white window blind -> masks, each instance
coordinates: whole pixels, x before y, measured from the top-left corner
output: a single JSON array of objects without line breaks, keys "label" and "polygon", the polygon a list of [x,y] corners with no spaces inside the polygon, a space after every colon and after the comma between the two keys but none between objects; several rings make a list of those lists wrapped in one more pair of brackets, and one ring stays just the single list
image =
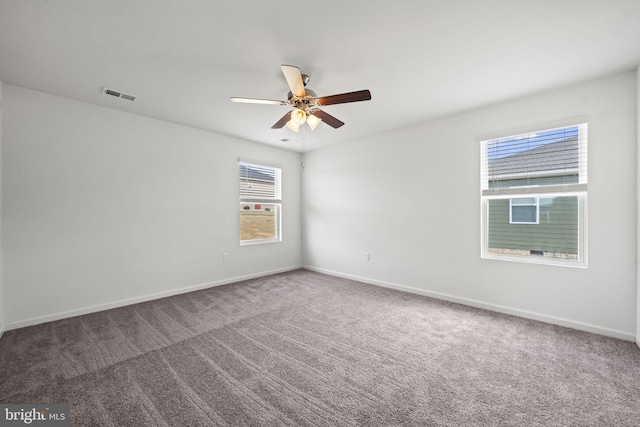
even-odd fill
[{"label": "white window blind", "polygon": [[587,190],[587,123],[571,126],[482,141],[482,195],[490,195],[539,194],[553,192],[583,192]]},{"label": "white window blind", "polygon": [[239,169],[240,199],[247,202],[256,201],[262,201],[281,202],[281,169],[277,168],[259,165],[243,162],[239,162]]}]

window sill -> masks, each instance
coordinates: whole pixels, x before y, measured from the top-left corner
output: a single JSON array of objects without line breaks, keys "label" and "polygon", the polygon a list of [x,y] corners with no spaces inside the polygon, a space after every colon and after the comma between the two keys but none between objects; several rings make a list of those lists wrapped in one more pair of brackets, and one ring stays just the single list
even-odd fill
[{"label": "window sill", "polygon": [[527,256],[499,255],[485,253],[480,256],[484,259],[502,261],[516,262],[534,264],[558,266],[578,268],[587,268],[587,264],[586,261],[565,260],[561,259]]},{"label": "window sill", "polygon": [[260,239],[252,240],[240,241],[240,246],[247,246],[264,244],[273,243],[280,243],[281,239],[276,238],[274,239]]}]

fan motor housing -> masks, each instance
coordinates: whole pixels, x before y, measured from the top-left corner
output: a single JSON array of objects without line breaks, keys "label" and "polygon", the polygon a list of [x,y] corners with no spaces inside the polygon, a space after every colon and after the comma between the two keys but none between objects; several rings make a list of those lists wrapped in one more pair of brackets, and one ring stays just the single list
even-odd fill
[{"label": "fan motor housing", "polygon": [[305,89],[306,96],[301,98],[294,95],[290,91],[288,94],[288,100],[289,104],[299,109],[306,111],[310,107],[316,105],[316,101],[317,95],[313,90],[309,89]]}]

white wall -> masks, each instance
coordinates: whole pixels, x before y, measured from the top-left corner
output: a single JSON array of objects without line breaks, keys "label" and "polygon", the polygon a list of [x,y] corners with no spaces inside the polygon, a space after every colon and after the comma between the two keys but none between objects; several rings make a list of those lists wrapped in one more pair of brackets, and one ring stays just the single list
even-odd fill
[{"label": "white wall", "polygon": [[[453,116],[304,154],[303,191],[303,264],[308,268],[523,316],[633,340],[636,326],[636,78],[634,71]],[[586,269],[480,259],[480,137],[503,132],[508,134],[582,115],[589,115],[589,198],[588,202],[589,264]],[[364,261],[364,252],[371,252],[371,262]]]},{"label": "white wall", "polygon": [[[5,84],[2,107],[4,111],[4,213],[3,217],[5,322],[8,329],[207,286],[299,267],[301,263],[300,228],[300,154],[229,137],[189,128]],[[283,169],[283,239],[281,243],[239,247],[237,161],[239,157],[281,165]],[[222,252],[229,252],[230,260],[223,263]]]}]

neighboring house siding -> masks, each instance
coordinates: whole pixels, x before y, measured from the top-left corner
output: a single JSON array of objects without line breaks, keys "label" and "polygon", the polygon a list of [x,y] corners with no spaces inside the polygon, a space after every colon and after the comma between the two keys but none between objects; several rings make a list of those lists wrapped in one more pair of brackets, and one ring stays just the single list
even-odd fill
[{"label": "neighboring house siding", "polygon": [[258,166],[254,167],[240,163],[239,173],[240,197],[245,199],[249,205],[251,203],[246,199],[260,199],[264,198],[271,199],[276,196],[275,191],[276,179],[274,174],[266,173],[263,168]]},{"label": "neighboring house siding", "polygon": [[242,195],[249,192],[255,194],[272,196],[274,192],[274,182],[267,182],[249,179],[249,180],[240,182],[240,189]]},{"label": "neighboring house siding", "polygon": [[550,199],[540,198],[539,224],[509,224],[509,199],[498,199],[489,201],[489,229],[488,244],[489,250],[496,249],[504,249],[561,253],[575,255],[578,251],[577,231],[578,227],[578,198],[573,196]]}]

